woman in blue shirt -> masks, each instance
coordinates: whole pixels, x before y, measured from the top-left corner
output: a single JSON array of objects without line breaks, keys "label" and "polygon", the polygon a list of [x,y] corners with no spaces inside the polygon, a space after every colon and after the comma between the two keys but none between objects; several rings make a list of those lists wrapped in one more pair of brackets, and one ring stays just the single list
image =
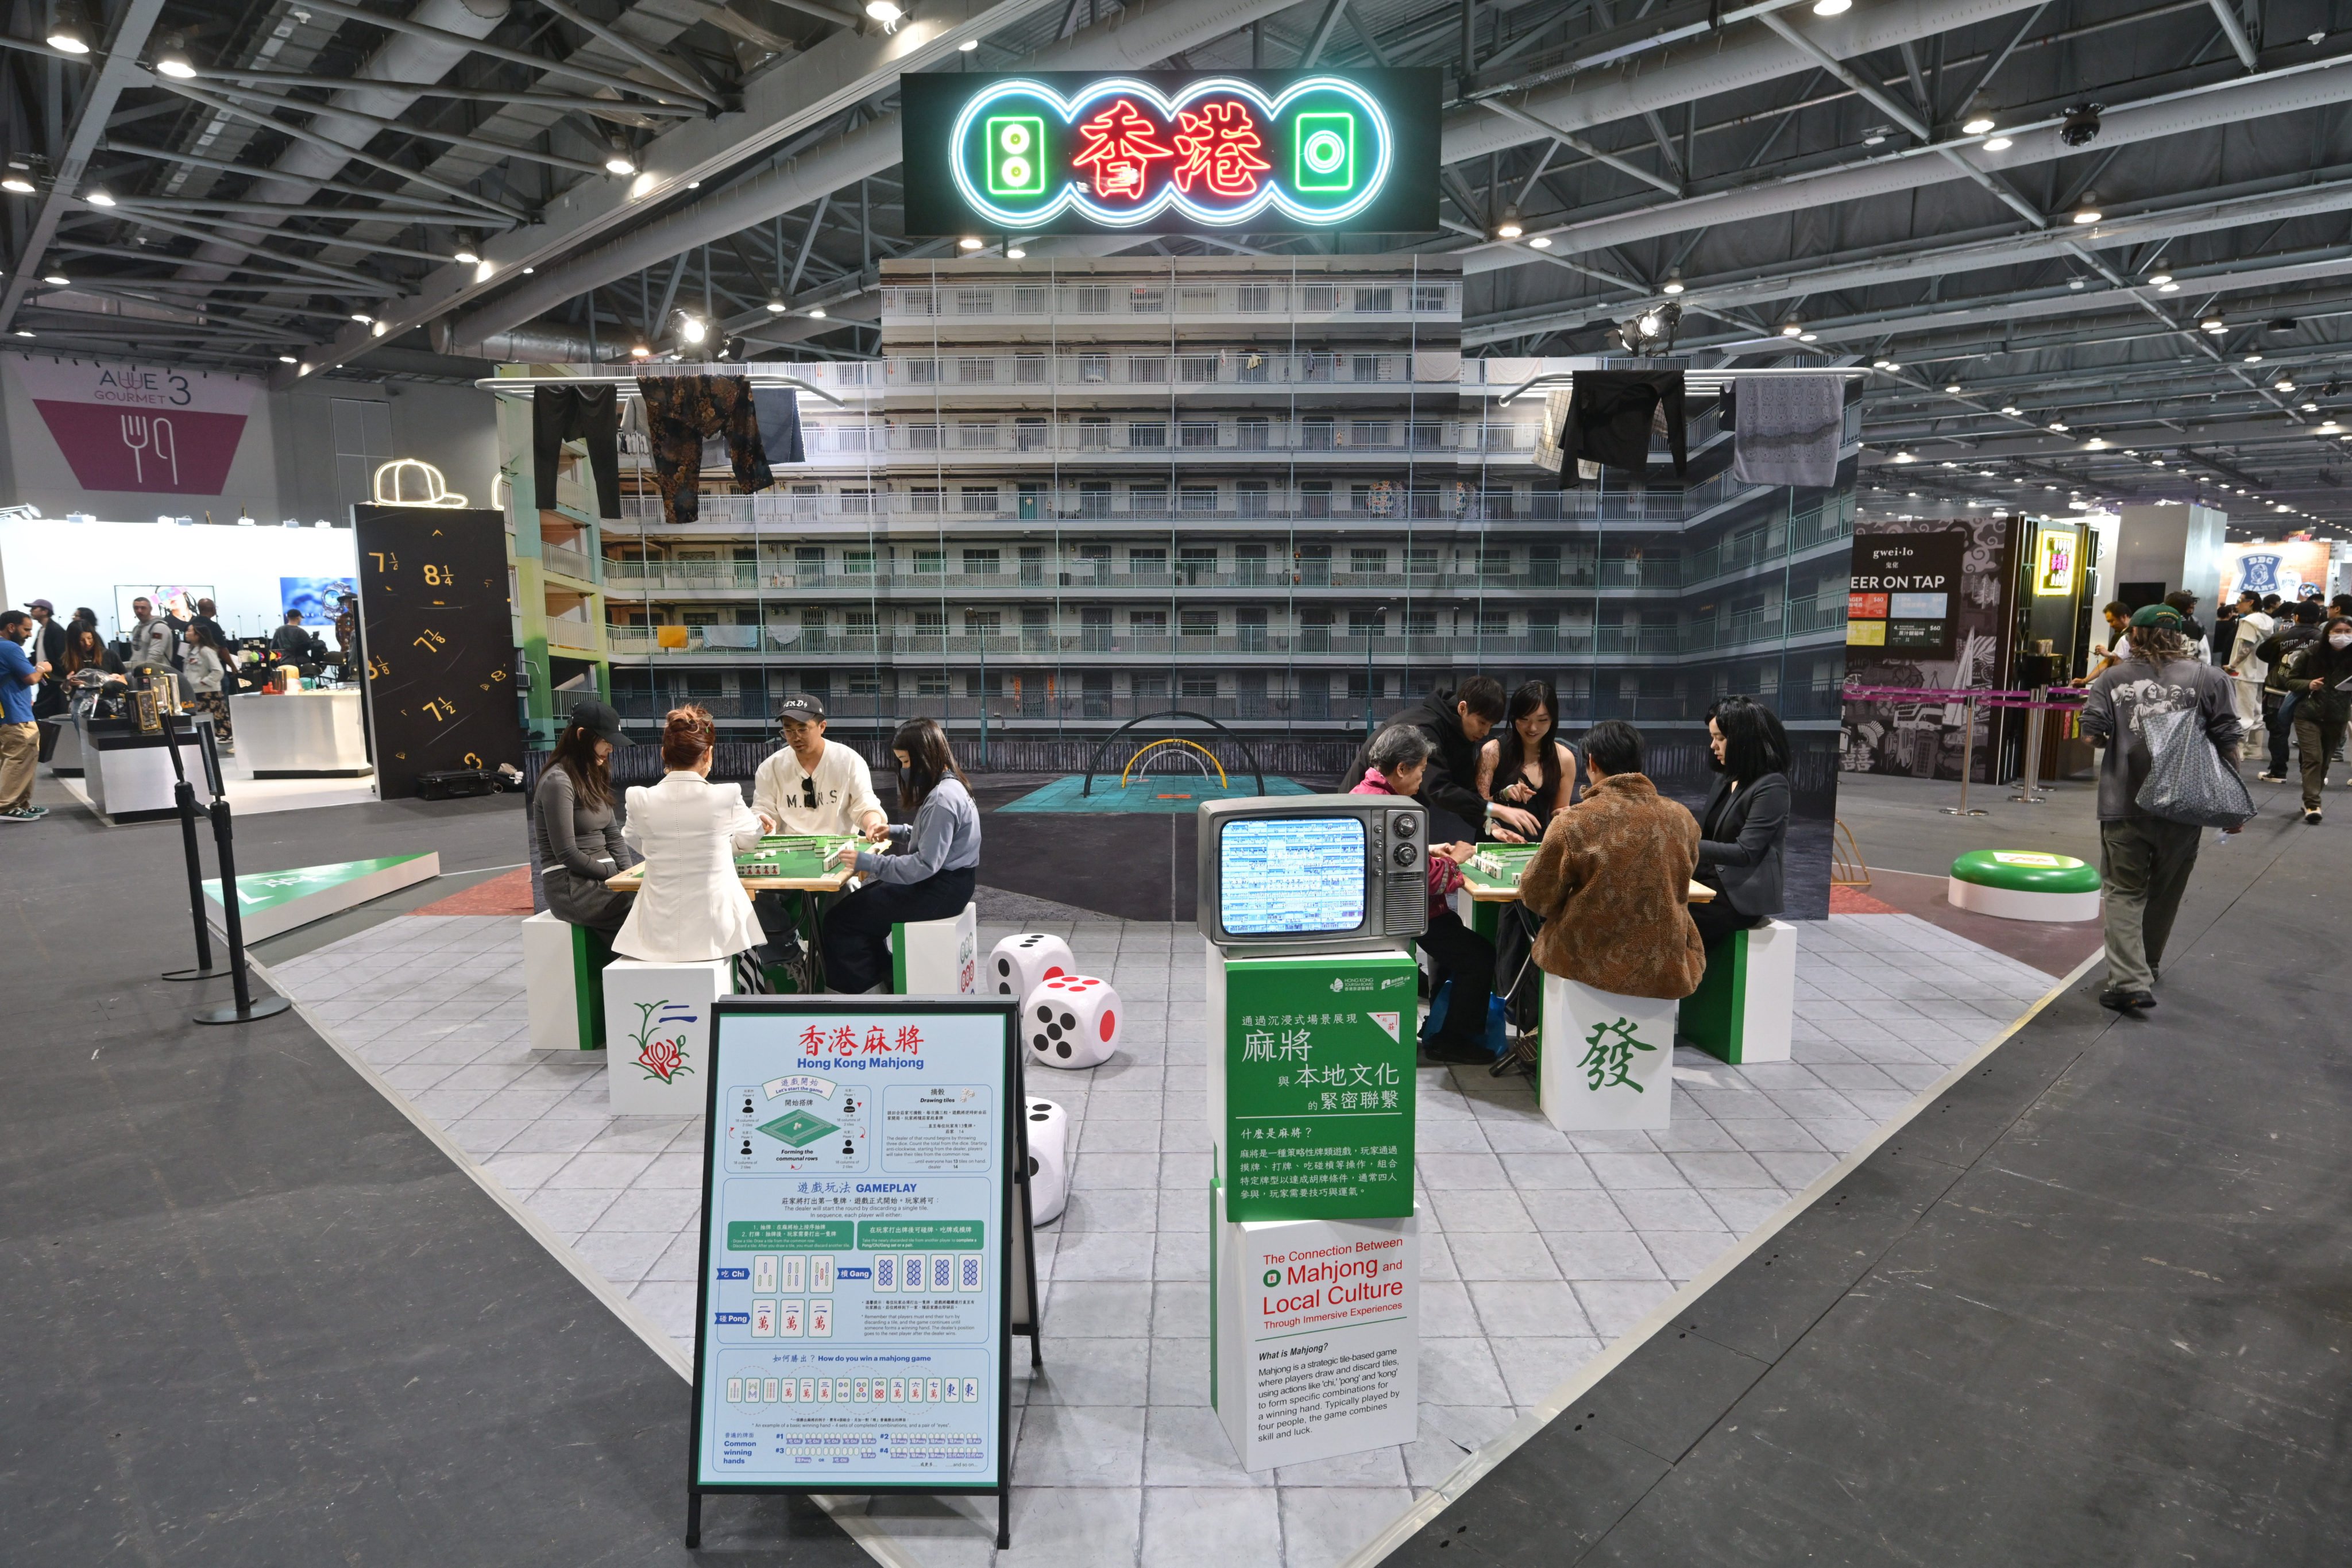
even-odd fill
[{"label": "woman in blue shirt", "polygon": [[890,934],[893,924],[953,918],[971,901],[977,881],[982,834],[977,810],[939,723],[925,717],[902,723],[891,740],[899,768],[898,801],[912,822],[888,826],[889,853],[845,846],[828,864],[853,859],[865,884],[836,905],[824,919],[824,964],[829,990],[845,994],[866,993],[886,983],[890,972]]}]

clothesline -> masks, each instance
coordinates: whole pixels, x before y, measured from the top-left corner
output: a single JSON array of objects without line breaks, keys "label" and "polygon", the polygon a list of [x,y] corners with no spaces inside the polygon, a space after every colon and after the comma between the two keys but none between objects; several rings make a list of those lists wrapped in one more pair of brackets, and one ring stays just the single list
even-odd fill
[{"label": "clothesline", "polygon": [[[640,398],[636,375],[556,375],[552,376],[500,376],[478,378],[473,384],[477,388],[498,393],[527,394],[542,385],[575,387],[602,384],[613,384],[622,399]],[[646,375],[668,377],[688,374],[741,374],[753,390],[790,388],[811,394],[837,407],[848,407],[844,399],[807,381],[772,372],[740,372],[725,367],[713,370],[684,366],[646,371]]]},{"label": "clothesline", "polygon": [[[1682,371],[1686,388],[1695,392],[1722,392],[1739,380],[1764,380],[1808,376],[1833,376],[1854,379],[1871,374],[1865,367],[1727,367]],[[1506,405],[1534,389],[1570,385],[1580,372],[1572,370],[1543,372],[1498,396],[1496,403]],[[1605,374],[1625,369],[1672,370],[1673,366],[1587,366],[1589,373]]]}]

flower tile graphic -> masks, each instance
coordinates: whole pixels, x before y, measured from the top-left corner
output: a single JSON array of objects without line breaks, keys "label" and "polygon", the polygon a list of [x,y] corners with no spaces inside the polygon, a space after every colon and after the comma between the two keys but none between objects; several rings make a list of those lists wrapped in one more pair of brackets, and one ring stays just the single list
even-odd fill
[{"label": "flower tile graphic", "polygon": [[642,1017],[631,1041],[639,1048],[635,1062],[644,1069],[646,1078],[669,1084],[677,1076],[693,1071],[686,1059],[684,1026],[695,1024],[698,1016],[685,1004],[663,1000],[635,1005]]}]

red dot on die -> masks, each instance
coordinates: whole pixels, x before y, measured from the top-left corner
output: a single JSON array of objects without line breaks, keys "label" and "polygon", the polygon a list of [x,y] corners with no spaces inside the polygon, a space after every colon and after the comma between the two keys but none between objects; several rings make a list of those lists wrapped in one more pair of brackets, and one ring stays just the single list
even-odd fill
[{"label": "red dot on die", "polygon": [[1102,1015],[1098,1026],[1101,1039],[1107,1043],[1112,1038],[1116,1026],[1115,1014],[1107,1008]]},{"label": "red dot on die", "polygon": [[1059,965],[1055,964],[1047,969],[1045,978],[1051,979],[1061,976],[1066,973]]}]

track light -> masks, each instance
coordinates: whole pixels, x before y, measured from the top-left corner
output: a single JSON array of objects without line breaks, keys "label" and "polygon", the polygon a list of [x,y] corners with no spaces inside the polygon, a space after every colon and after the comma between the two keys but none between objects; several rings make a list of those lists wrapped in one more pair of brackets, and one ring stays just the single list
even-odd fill
[{"label": "track light", "polygon": [[81,56],[90,53],[94,35],[80,0],[58,0],[54,22],[45,37],[49,47],[64,54]]},{"label": "track light", "polygon": [[609,139],[608,154],[604,166],[609,174],[617,176],[627,176],[636,174],[638,166],[625,140],[616,135]]}]

